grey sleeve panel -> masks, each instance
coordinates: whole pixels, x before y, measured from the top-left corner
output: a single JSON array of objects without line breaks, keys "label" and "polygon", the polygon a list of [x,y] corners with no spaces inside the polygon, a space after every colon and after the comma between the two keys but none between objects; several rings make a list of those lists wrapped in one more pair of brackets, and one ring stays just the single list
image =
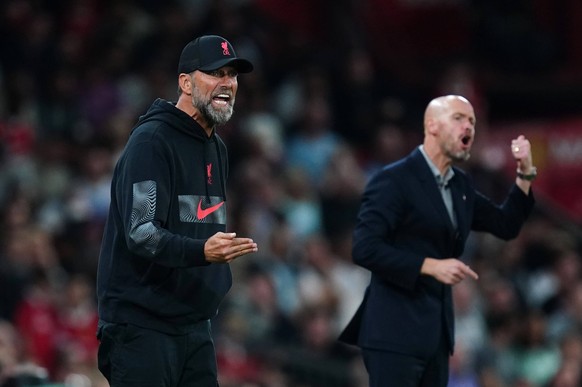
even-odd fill
[{"label": "grey sleeve panel", "polygon": [[132,210],[131,214],[129,235],[130,239],[137,247],[137,249],[142,251],[149,255],[153,255],[157,252],[159,244],[162,238],[163,231],[156,227],[153,222],[156,209],[156,181],[148,180],[133,184]]}]

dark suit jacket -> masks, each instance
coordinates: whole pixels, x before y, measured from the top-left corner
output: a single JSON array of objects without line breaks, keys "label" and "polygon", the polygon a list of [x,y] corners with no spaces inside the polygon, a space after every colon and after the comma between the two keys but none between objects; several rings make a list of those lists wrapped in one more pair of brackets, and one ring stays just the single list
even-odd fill
[{"label": "dark suit jacket", "polygon": [[340,336],[341,341],[367,348],[385,350],[425,357],[433,354],[444,331],[451,353],[454,346],[454,325],[451,286],[445,285],[431,277],[420,275],[421,266],[425,257],[442,258],[458,257],[462,254],[465,242],[471,230],[489,232],[505,240],[516,237],[523,223],[533,208],[534,202],[533,194],[526,195],[514,184],[502,205],[497,205],[475,190],[469,177],[462,171],[456,168],[454,177],[449,181],[458,228],[453,227],[434,176],[418,147],[410,155],[395,163],[385,167],[370,180],[364,193],[353,237],[353,262],[371,271],[372,276],[363,301],[355,316]]}]

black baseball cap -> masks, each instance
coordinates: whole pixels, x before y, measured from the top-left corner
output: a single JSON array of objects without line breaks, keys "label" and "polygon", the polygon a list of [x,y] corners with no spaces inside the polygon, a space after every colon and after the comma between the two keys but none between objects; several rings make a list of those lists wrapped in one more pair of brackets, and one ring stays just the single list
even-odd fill
[{"label": "black baseball cap", "polygon": [[247,73],[253,71],[253,66],[251,62],[245,59],[237,57],[234,49],[230,43],[225,38],[215,35],[205,35],[195,39],[187,44],[182,51],[179,62],[178,69],[178,74],[183,73],[190,73],[196,70],[205,71],[212,71],[227,65],[232,66],[240,73]]}]

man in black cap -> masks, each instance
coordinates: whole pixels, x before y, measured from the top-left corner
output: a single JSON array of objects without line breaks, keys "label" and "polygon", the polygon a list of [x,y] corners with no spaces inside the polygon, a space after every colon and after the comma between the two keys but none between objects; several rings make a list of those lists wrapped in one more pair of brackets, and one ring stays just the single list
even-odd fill
[{"label": "man in black cap", "polygon": [[158,98],[136,124],[115,168],[112,183],[109,215],[104,234],[98,266],[97,291],[100,322],[96,333],[100,343],[98,359],[99,368],[112,386],[160,387],[165,386],[218,386],[215,350],[210,329],[210,319],[216,315],[219,304],[231,286],[231,273],[228,263],[241,256],[257,251],[257,244],[250,238],[239,237],[233,232],[226,232],[226,182],[228,164],[226,147],[215,130],[230,119],[238,86],[237,74],[251,72],[253,67],[249,61],[238,57],[230,43],[219,35],[201,36],[187,44],[180,55],[178,70],[179,97],[176,104]]}]

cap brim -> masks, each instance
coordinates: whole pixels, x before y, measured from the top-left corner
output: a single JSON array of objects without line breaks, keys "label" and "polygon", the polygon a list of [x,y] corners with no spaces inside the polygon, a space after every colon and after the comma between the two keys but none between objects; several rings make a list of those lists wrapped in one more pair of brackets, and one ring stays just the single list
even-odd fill
[{"label": "cap brim", "polygon": [[239,73],[248,73],[252,71],[254,67],[251,62],[245,59],[239,58],[228,58],[219,60],[207,65],[197,68],[202,71],[213,71],[225,66],[231,66],[235,68]]}]

